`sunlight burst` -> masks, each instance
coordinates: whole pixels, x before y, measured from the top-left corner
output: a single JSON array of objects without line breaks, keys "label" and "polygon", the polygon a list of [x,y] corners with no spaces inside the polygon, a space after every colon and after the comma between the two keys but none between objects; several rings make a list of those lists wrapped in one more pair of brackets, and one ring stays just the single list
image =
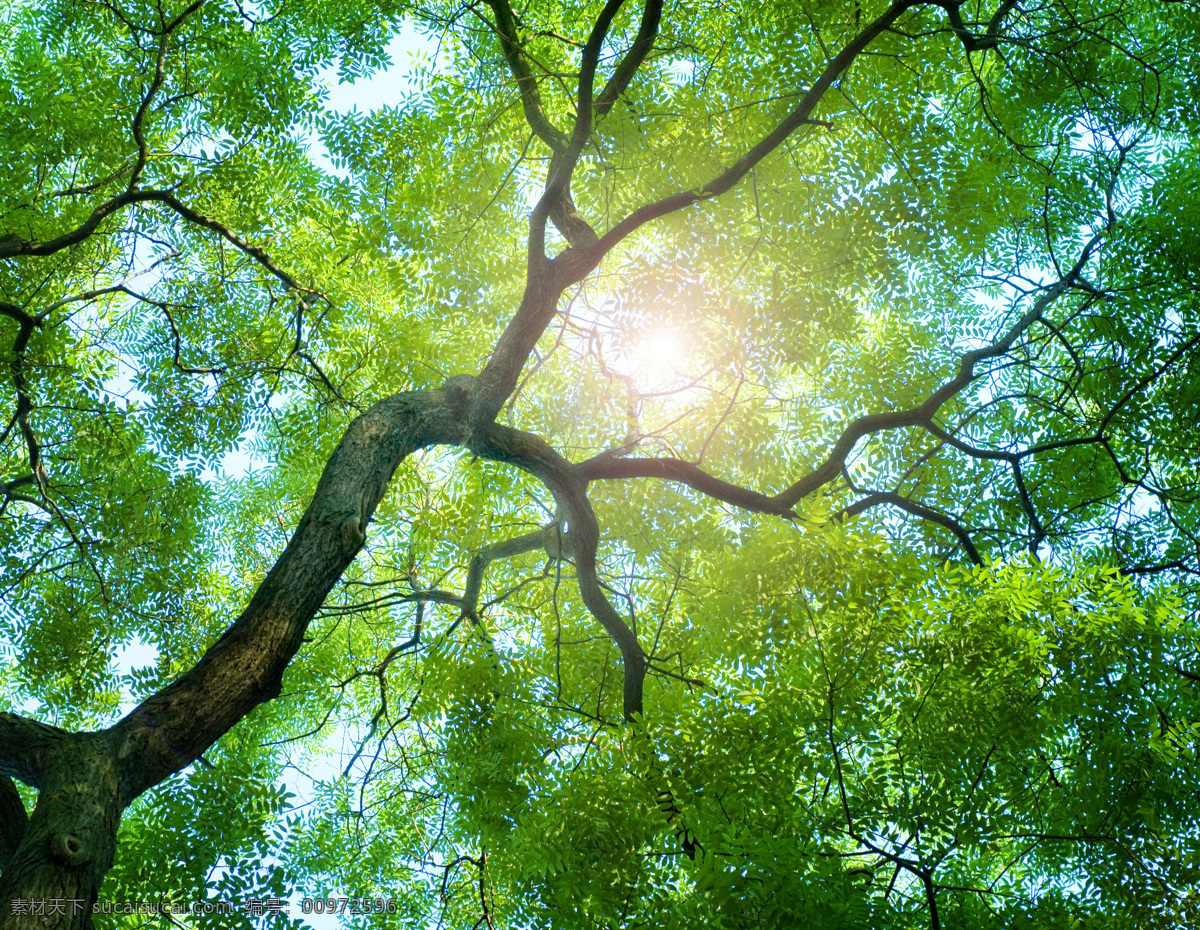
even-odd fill
[{"label": "sunlight burst", "polygon": [[662,329],[648,333],[636,343],[634,351],[637,378],[643,388],[654,390],[665,388],[678,378],[690,352],[686,338],[677,331]]}]

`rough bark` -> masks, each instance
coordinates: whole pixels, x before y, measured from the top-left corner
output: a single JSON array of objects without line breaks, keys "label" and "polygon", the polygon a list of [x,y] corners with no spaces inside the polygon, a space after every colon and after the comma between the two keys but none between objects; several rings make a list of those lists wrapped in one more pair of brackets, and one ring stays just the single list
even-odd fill
[{"label": "rough bark", "polygon": [[0,775],[0,876],[3,876],[5,870],[26,831],[28,818],[23,802],[14,783],[9,777]]},{"label": "rough bark", "polygon": [[313,497],[292,538],[239,618],[192,670],[138,707],[114,728],[120,759],[131,760],[122,767],[121,784],[124,803],[169,775],[187,765],[255,706],[278,695],[284,671],[301,644],[306,628],[330,590],[362,546],[368,525],[394,471],[407,455],[427,445],[456,443],[464,429],[448,401],[449,391],[402,393],[384,400],[353,421],[326,466]]},{"label": "rough bark", "polygon": [[[90,925],[90,914],[102,880],[112,864],[122,803],[118,785],[120,764],[113,747],[111,733],[74,734],[59,744],[46,762],[38,802],[23,836],[0,880],[0,929],[55,930],[66,927],[84,928]],[[38,902],[31,907],[21,902]]]}]

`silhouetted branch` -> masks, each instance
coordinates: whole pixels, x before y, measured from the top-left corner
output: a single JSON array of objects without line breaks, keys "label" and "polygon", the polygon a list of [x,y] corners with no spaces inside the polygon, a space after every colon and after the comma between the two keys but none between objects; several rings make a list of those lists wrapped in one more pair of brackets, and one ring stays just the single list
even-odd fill
[{"label": "silhouetted branch", "polygon": [[511,558],[518,555],[547,548],[547,532],[558,530],[558,524],[553,523],[548,526],[499,543],[492,544],[477,551],[470,560],[467,578],[462,599],[461,616],[473,623],[479,623],[477,608],[484,572],[494,560]]},{"label": "silhouetted branch", "polygon": [[840,519],[857,515],[873,507],[885,504],[896,507],[906,512],[942,527],[954,534],[972,562],[976,564],[982,564],[982,558],[965,528],[950,516],[894,492],[876,491],[870,493],[864,498],[855,502],[833,515],[832,519]]},{"label": "silhouetted branch", "polygon": [[829,63],[792,111],[766,136],[720,175],[692,190],[683,191],[639,207],[617,223],[593,245],[581,250],[569,259],[575,270],[571,280],[577,280],[591,271],[612,248],[640,227],[654,220],[729,191],[763,159],[777,148],[798,128],[806,123],[825,93],[866,47],[885,31],[908,10],[920,4],[923,0],[898,0],[852,39]]},{"label": "silhouetted branch", "polygon": [[682,483],[708,496],[749,511],[771,514],[791,519],[797,516],[791,508],[781,505],[777,499],[724,481],[708,474],[692,463],[670,458],[615,458],[602,455],[576,465],[577,473],[586,481],[609,479],[658,478]]},{"label": "silhouetted branch", "polygon": [[982,35],[972,33],[962,19],[960,9],[965,0],[941,0],[935,4],[944,10],[955,36],[960,40],[968,53],[996,48],[1000,40],[999,32],[1005,18],[1016,6],[1016,0],[1004,0],[989,21]]},{"label": "silhouetted branch", "polygon": [[605,86],[596,98],[593,108],[596,115],[603,116],[607,114],[620,96],[624,92],[654,44],[658,33],[662,9],[662,0],[647,0],[643,9],[643,14],[638,33],[633,44],[617,65]]},{"label": "silhouetted branch", "polygon": [[553,151],[558,152],[564,150],[569,142],[567,136],[551,124],[543,108],[537,82],[525,58],[511,8],[507,0],[485,0],[495,15],[495,30],[500,38],[504,56],[515,79],[526,119],[533,132]]},{"label": "silhouetted branch", "polygon": [[875,433],[910,426],[930,424],[942,406],[973,382],[976,377],[976,366],[981,362],[1006,355],[1021,335],[1040,319],[1046,308],[1066,292],[1085,266],[1102,237],[1099,233],[1084,248],[1077,262],[1062,279],[1047,287],[1031,308],[1012,325],[1001,338],[984,348],[969,351],[962,356],[956,376],[936,389],[922,404],[906,410],[862,415],[854,420],[846,427],[823,463],[775,497],[775,501],[790,508],[806,496],[837,477],[858,440]]},{"label": "silhouetted branch", "polygon": [[136,111],[131,127],[137,149],[137,156],[130,174],[128,191],[134,191],[140,182],[146,165],[149,153],[148,145],[144,134],[144,125],[150,106],[165,80],[165,60],[170,36],[182,23],[202,6],[205,0],[195,0],[169,23],[165,24],[160,34],[155,60],[155,70],[153,78]]}]

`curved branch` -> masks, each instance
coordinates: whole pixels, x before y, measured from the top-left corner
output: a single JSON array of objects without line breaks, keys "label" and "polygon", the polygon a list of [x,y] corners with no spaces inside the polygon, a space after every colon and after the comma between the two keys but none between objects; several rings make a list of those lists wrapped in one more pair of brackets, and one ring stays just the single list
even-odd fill
[{"label": "curved branch", "polygon": [[[1025,482],[1020,460],[1031,454],[1032,450],[1027,449],[1016,452],[983,449],[970,445],[930,422],[920,424],[934,437],[973,458],[987,460],[1001,460],[1009,464],[1022,510],[1033,532],[1030,542],[1031,553],[1036,557],[1041,544],[1047,534],[1034,507]],[[1085,442],[1099,441],[1092,437],[1088,437]]]},{"label": "curved branch", "polygon": [[[1024,313],[995,343],[963,354],[955,376],[932,392],[924,402],[911,409],[859,416],[846,427],[821,466],[773,497],[717,479],[693,464],[669,458],[625,459],[602,454],[573,467],[576,474],[586,482],[593,480],[650,477],[678,481],[702,493],[745,510],[794,518],[794,505],[841,474],[849,456],[860,439],[878,432],[919,425],[937,438],[977,458],[998,459],[1010,463],[1022,508],[1034,532],[1031,545],[1035,550],[1045,535],[1025,485],[1019,464],[1022,454],[978,449],[953,436],[932,421],[942,406],[976,379],[976,365],[986,360],[999,357],[1010,351],[1017,339],[1041,318],[1046,308],[1074,284],[1101,238],[1098,234],[1085,246],[1076,264],[1057,282],[1047,287],[1028,312]],[[952,531],[974,563],[982,559],[966,530],[951,517],[893,492],[877,492],[841,511],[845,517],[885,502]]]},{"label": "curved branch", "polygon": [[149,151],[144,132],[144,122],[152,102],[165,81],[165,59],[170,36],[182,23],[202,6],[205,0],[195,0],[168,24],[165,24],[160,36],[155,61],[155,73],[150,85],[143,97],[135,114],[131,128],[138,151],[131,173],[127,191],[134,191],[140,182],[148,159]]},{"label": "curved branch", "polygon": [[121,790],[124,803],[191,762],[253,708],[279,694],[283,672],[300,647],[308,625],[329,592],[364,543],[366,528],[396,467],[413,451],[432,444],[456,444],[463,428],[445,390],[399,394],[378,403],[352,422],[327,464],[312,499],[293,536],[241,615],[192,670],[144,702],[110,730],[119,748]]},{"label": "curved branch", "polygon": [[311,306],[311,296],[327,300],[324,294],[311,288],[307,288],[299,284],[294,277],[277,265],[264,249],[247,241],[225,225],[189,207],[168,191],[151,191],[142,199],[163,204],[189,222],[216,233],[257,262],[284,285],[287,290],[295,292],[299,301],[306,309]]},{"label": "curved branch", "polygon": [[526,120],[533,131],[552,151],[559,152],[565,149],[568,143],[567,136],[551,124],[542,105],[537,81],[529,67],[523,54],[512,11],[508,0],[484,0],[495,15],[494,29],[500,38],[505,59],[516,82]]},{"label": "curved branch", "polygon": [[17,236],[0,237],[0,258],[31,256],[44,257],[82,242],[92,234],[106,217],[125,207],[141,203],[161,203],[189,222],[216,233],[253,259],[281,282],[288,290],[296,292],[300,301],[307,307],[311,305],[311,296],[327,299],[321,292],[302,286],[287,272],[277,265],[265,250],[241,237],[227,226],[189,207],[169,191],[157,190],[127,191],[98,206],[79,227],[54,239],[43,242],[32,242]]},{"label": "curved branch", "polygon": [[[598,236],[593,228],[580,214],[570,191],[569,183],[557,185],[552,192],[548,185],[547,190],[545,212],[571,248],[583,248],[598,242]],[[560,172],[567,159],[565,155],[552,157],[549,175],[552,179]]]},{"label": "curved branch", "polygon": [[[128,205],[149,199],[156,199],[137,190],[149,157],[149,149],[145,134],[145,120],[153,101],[165,80],[165,60],[169,38],[181,24],[199,10],[206,0],[195,0],[168,23],[163,24],[155,59],[155,72],[150,84],[140,101],[131,124],[131,130],[137,150],[127,189],[121,194],[109,199],[95,209],[77,228],[54,239],[40,243],[32,242],[13,234],[0,236],[0,258],[29,255],[45,256],[77,244],[92,235],[106,217]],[[122,169],[100,184],[107,183],[124,173]],[[93,185],[70,193],[83,193],[100,185]]]},{"label": "curved branch", "polygon": [[626,55],[620,60],[605,86],[595,101],[593,109],[597,116],[604,116],[609,112],[616,101],[624,92],[656,41],[658,33],[662,10],[662,0],[647,0],[643,10],[643,15],[637,36]]},{"label": "curved branch", "polygon": [[593,511],[585,495],[579,494],[578,499],[567,507],[570,523],[570,531],[575,541],[575,564],[578,587],[582,601],[594,618],[601,624],[620,650],[624,667],[623,688],[623,713],[627,722],[642,713],[644,681],[648,666],[646,657],[633,631],[608,600],[600,586],[596,571],[596,550],[598,539],[598,528]]},{"label": "curved branch", "polygon": [[625,0],[607,0],[595,22],[582,52],[577,94],[576,117],[569,140],[564,148],[556,149],[551,160],[543,194],[533,211],[530,220],[531,238],[530,243],[531,253],[544,254],[544,220],[548,215],[572,248],[584,248],[598,242],[597,234],[578,212],[570,192],[570,184],[574,169],[591,133],[595,74],[598,66],[600,53],[615,17]]},{"label": "curved branch", "polygon": [[66,731],[16,714],[0,713],[0,775],[17,779],[35,788],[41,786],[46,764],[50,756],[70,735]]},{"label": "curved branch", "polygon": [[470,562],[461,605],[461,615],[473,623],[479,623],[477,608],[484,573],[492,561],[509,558],[544,548],[546,544],[546,531],[557,526],[553,523],[548,527],[539,529],[523,535],[482,548],[474,554]]},{"label": "curved branch", "polygon": [[577,280],[594,268],[609,251],[630,234],[647,223],[702,201],[716,197],[730,190],[764,158],[778,147],[799,127],[814,120],[809,119],[825,93],[862,52],[880,35],[889,30],[898,19],[911,8],[932,3],[946,10],[953,24],[956,18],[961,29],[954,30],[968,51],[994,47],[998,41],[998,32],[1006,15],[1015,5],[1015,0],[1005,0],[990,22],[985,37],[974,37],[963,25],[955,3],[932,0],[898,0],[860,32],[835,56],[792,111],[766,136],[719,176],[693,190],[683,191],[637,208],[571,261],[579,267]]},{"label": "curved branch", "polygon": [[10,365],[11,378],[17,401],[11,422],[0,437],[0,441],[6,439],[13,425],[17,426],[26,445],[32,481],[44,492],[43,483],[45,476],[41,453],[41,444],[30,422],[30,415],[33,410],[33,401],[29,394],[25,373],[25,359],[24,354],[34,330],[43,326],[42,316],[35,317],[16,305],[0,302],[0,313],[16,321],[19,327],[12,349],[13,356]]},{"label": "curved branch", "polygon": [[76,228],[53,239],[42,242],[31,241],[14,234],[0,236],[0,259],[27,256],[47,256],[80,243],[94,233],[104,219],[113,213],[129,205],[153,199],[156,192],[138,191],[126,191],[102,203]]},{"label": "curved branch", "polygon": [[942,527],[954,534],[972,562],[977,565],[983,564],[981,556],[965,528],[950,516],[905,497],[895,492],[876,491],[870,493],[864,498],[844,508],[831,518],[835,520],[860,514],[866,510],[882,504],[887,504]]},{"label": "curved branch", "polygon": [[[34,317],[15,305],[0,302],[0,312],[18,321],[20,328],[13,344],[13,357],[10,363],[11,378],[17,399],[15,411],[9,425],[0,436],[0,441],[6,439],[13,424],[18,427],[26,446],[32,482],[38,487],[42,501],[27,500],[51,514],[60,521],[84,561],[95,575],[102,598],[107,600],[108,594],[105,580],[67,516],[50,495],[47,485],[47,473],[43,462],[42,445],[31,423],[31,415],[34,409],[33,400],[29,393],[25,372],[25,351],[34,329],[42,327],[45,314]],[[13,493],[12,489],[26,481],[20,480],[5,486],[5,498],[0,507],[6,507],[8,500],[22,497]]]},{"label": "curved branch", "polygon": [[[682,192],[639,207],[593,242],[590,231],[569,202],[569,179],[578,155],[579,126],[590,123],[590,115],[582,107],[570,143],[560,144],[562,136],[555,131],[554,156],[545,191],[531,215],[528,242],[527,286],[521,303],[498,342],[492,358],[478,378],[487,396],[472,419],[477,430],[492,420],[515,385],[530,352],[552,318],[561,292],[590,273],[613,247],[648,222],[730,190],[764,158],[782,144],[799,126],[806,123],[826,92],[867,46],[888,29],[908,10],[933,0],[899,0],[860,32],[830,62],[796,107],[765,137],[722,174],[694,190]],[[535,120],[542,114],[534,80],[520,54],[508,0],[486,0],[496,13],[507,56],[517,76],[528,118],[532,110]],[[562,230],[572,245],[548,263],[545,254],[545,221],[563,218]],[[650,32],[657,28],[654,10],[649,9],[650,21],[642,20]],[[616,0],[610,0],[604,10],[615,15]],[[782,504],[790,508],[801,495]],[[601,31],[599,21],[592,37]]]},{"label": "curved branch", "polygon": [[565,541],[574,559],[578,588],[585,607],[606,631],[620,650],[624,667],[623,708],[625,718],[629,720],[642,712],[644,679],[647,671],[647,660],[634,632],[608,600],[600,585],[596,570],[599,526],[586,493],[587,482],[575,471],[575,467],[540,437],[493,423],[483,441],[474,441],[468,448],[481,457],[514,465],[539,478],[554,495],[564,519],[565,537],[561,540],[549,540],[546,529],[538,532],[541,539],[560,545]]},{"label": "curved branch", "polygon": [[944,10],[952,30],[968,53],[996,48],[1000,40],[999,31],[1009,12],[1016,7],[1017,0],[1004,0],[989,21],[983,35],[976,35],[969,30],[961,17],[960,10],[964,0],[941,0],[935,4]]},{"label": "curved branch", "polygon": [[656,478],[682,483],[705,495],[748,511],[770,514],[792,519],[796,516],[792,509],[779,503],[777,499],[722,480],[703,471],[695,464],[671,458],[614,458],[601,455],[577,465],[576,472],[586,481],[609,479]]},{"label": "curved branch", "polygon": [[1021,335],[1040,319],[1046,308],[1067,291],[1079,275],[1102,237],[1098,234],[1085,246],[1079,259],[1063,278],[1046,288],[1033,307],[1018,319],[999,340],[983,348],[966,352],[962,357],[956,375],[933,392],[926,400],[916,407],[905,410],[863,415],[852,421],[844,430],[824,462],[775,497],[777,503],[790,508],[807,495],[836,478],[857,442],[868,435],[909,426],[930,424],[942,406],[969,385],[976,377],[975,368],[980,362],[1005,355]]},{"label": "curved branch", "polygon": [[0,315],[6,316],[18,323],[19,329],[19,338],[23,337],[27,340],[34,327],[42,325],[39,319],[31,315],[21,307],[0,300]]}]

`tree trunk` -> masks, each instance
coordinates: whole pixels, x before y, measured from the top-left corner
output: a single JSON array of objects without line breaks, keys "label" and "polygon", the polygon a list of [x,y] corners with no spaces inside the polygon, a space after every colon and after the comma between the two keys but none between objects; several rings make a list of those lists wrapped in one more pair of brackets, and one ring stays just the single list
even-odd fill
[{"label": "tree trunk", "polygon": [[[456,444],[467,434],[466,410],[452,386],[447,390],[401,393],[379,402],[353,421],[327,463],[312,500],[290,542],[240,616],[192,670],[142,703],[108,731],[73,734],[14,715],[0,713],[0,776],[14,776],[39,789],[36,810],[11,854],[0,880],[0,930],[86,930],[103,876],[112,865],[120,814],[137,795],[190,764],[256,706],[278,695],[286,668],[302,643],[305,630],[327,595],[362,546],[368,524],[396,468],[411,452],[431,444]],[[18,816],[3,835],[16,837]],[[21,801],[13,788],[9,800]]]},{"label": "tree trunk", "polygon": [[[0,930],[83,930],[90,926],[90,914],[103,878],[112,864],[122,803],[118,783],[118,768],[108,735],[90,733],[71,736],[62,742],[48,760],[34,813],[23,829],[24,836],[8,860],[0,882]],[[1,832],[7,838],[17,832],[7,820]],[[7,786],[18,806],[21,801],[10,781]],[[4,811],[7,818],[10,809],[6,801]]]}]

